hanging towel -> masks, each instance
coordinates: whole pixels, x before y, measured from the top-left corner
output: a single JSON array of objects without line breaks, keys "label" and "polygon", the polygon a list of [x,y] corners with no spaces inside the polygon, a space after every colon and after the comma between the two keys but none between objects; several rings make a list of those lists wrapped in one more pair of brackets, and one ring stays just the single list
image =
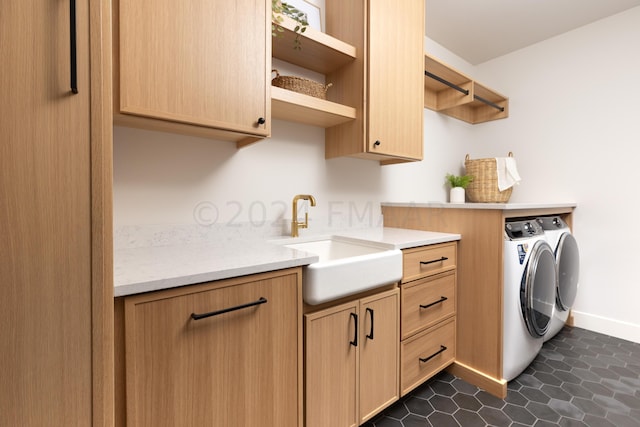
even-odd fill
[{"label": "hanging towel", "polygon": [[516,184],[518,184],[521,179],[518,173],[515,160],[512,156],[506,157],[496,158],[498,189],[499,191],[503,191],[511,187]]}]

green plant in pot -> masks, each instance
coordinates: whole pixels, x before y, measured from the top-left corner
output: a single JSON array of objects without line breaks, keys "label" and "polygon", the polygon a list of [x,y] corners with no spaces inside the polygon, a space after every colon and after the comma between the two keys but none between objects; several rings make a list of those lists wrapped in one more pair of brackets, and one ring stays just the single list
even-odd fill
[{"label": "green plant in pot", "polygon": [[294,32],[296,33],[296,37],[294,41],[294,49],[300,50],[301,48],[300,35],[305,32],[308,26],[307,15],[303,12],[285,2],[278,0],[272,0],[272,36],[277,37],[279,32],[283,34],[284,30],[280,24],[284,21],[283,16],[291,18],[297,22]]},{"label": "green plant in pot", "polygon": [[451,186],[450,193],[450,203],[465,203],[465,190],[469,184],[473,181],[473,177],[469,175],[464,175],[460,176],[451,174],[447,174],[445,177],[446,181]]}]

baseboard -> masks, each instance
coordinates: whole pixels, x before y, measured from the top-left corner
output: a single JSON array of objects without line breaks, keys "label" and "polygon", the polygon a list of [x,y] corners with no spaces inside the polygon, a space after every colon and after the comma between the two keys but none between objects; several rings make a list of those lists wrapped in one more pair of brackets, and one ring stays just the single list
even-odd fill
[{"label": "baseboard", "polygon": [[577,327],[612,336],[637,343],[640,343],[640,324],[635,324],[573,310],[571,312],[572,321],[570,324]]},{"label": "baseboard", "polygon": [[493,395],[502,399],[506,398],[507,392],[507,382],[502,379],[497,379],[490,376],[473,368],[458,362],[455,362],[446,368],[448,372],[484,390]]}]

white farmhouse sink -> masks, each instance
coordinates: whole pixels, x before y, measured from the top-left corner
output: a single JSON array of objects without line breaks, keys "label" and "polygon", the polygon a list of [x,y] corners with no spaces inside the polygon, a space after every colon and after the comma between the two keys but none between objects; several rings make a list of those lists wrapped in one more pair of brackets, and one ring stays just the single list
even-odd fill
[{"label": "white farmhouse sink", "polygon": [[390,246],[373,242],[355,241],[335,236],[296,243],[287,242],[286,247],[314,254],[319,257],[319,261],[306,266],[303,275],[303,298],[306,303],[313,305],[318,304],[388,284],[399,281],[402,275],[402,252]]}]

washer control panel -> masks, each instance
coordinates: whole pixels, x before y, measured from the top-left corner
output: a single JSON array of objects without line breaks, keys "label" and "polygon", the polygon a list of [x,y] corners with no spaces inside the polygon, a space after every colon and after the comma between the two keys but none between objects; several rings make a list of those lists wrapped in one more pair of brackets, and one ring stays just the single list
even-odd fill
[{"label": "washer control panel", "polygon": [[514,240],[526,238],[530,238],[536,236],[544,235],[544,231],[542,227],[534,218],[530,220],[512,221],[506,222],[505,227],[505,237],[511,240]]},{"label": "washer control panel", "polygon": [[548,217],[538,217],[536,220],[542,227],[545,230],[556,230],[561,229],[568,228],[567,224],[558,216],[552,216]]}]

